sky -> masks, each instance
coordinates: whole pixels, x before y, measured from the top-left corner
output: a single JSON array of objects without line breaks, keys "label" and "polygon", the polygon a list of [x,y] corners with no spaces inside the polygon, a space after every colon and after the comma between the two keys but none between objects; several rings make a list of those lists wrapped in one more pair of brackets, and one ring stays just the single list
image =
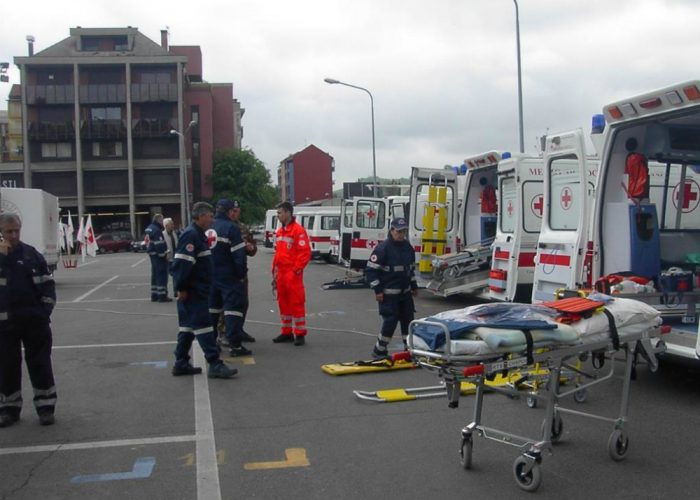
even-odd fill
[{"label": "sky", "polygon": [[[312,143],[335,158],[335,187],[373,174],[370,95],[361,90],[323,82],[328,77],[369,90],[374,100],[376,171],[381,178],[409,177],[411,166],[433,168],[461,164],[465,158],[490,150],[519,152],[518,90],[515,3],[511,0],[205,0],[195,2],[72,0],[66,3],[36,0],[28,3],[16,2],[0,16],[0,61],[12,62],[14,57],[27,55],[26,34],[35,36],[35,53],[69,36],[70,27],[137,27],[141,33],[160,44],[160,29],[169,29],[171,45],[200,45],[206,82],[234,82],[234,95],[245,109],[243,147],[251,149],[270,171],[273,181],[280,161]],[[592,114],[600,113],[606,103],[700,77],[696,67],[699,48],[700,1],[693,0],[519,0],[519,9],[525,153],[537,154],[540,135],[581,128],[588,133]],[[0,109],[5,109],[11,83],[19,83],[19,71],[11,63],[9,83],[0,83]]]}]

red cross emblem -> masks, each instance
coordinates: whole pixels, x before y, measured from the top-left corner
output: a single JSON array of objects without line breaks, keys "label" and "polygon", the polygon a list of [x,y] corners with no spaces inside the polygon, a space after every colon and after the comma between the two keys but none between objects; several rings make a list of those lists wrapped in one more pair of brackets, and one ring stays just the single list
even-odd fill
[{"label": "red cross emblem", "polygon": [[543,213],[543,195],[539,194],[535,195],[531,201],[531,207],[532,211],[536,217],[541,218]]},{"label": "red cross emblem", "polygon": [[213,229],[208,229],[205,233],[205,234],[207,238],[207,244],[209,248],[213,248],[216,245],[217,235],[216,231]]},{"label": "red cross emblem", "polygon": [[373,209],[369,208],[371,209],[366,213],[367,217],[371,219],[375,217],[376,216],[376,212]]},{"label": "red cross emblem", "polygon": [[372,250],[377,246],[377,241],[375,240],[368,240],[366,244],[367,248],[368,248]]},{"label": "red cross emblem", "polygon": [[572,192],[570,188],[568,187],[564,187],[561,192],[561,205],[564,210],[568,210],[571,206],[572,202]]},{"label": "red cross emblem", "polygon": [[513,213],[513,207],[512,200],[510,200],[508,201],[507,212],[509,217],[512,217]]},{"label": "red cross emblem", "polygon": [[[700,187],[693,179],[685,181],[683,192],[683,203],[682,212],[686,213],[693,212],[700,202],[698,195],[700,191]],[[680,199],[680,183],[674,187],[673,199],[674,207],[678,210],[678,203]]]}]

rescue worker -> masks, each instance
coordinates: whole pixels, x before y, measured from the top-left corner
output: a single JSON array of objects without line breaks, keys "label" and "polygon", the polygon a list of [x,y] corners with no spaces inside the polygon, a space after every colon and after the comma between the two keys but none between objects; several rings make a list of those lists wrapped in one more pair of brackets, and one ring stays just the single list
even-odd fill
[{"label": "rescue worker", "polygon": [[145,231],[145,238],[147,241],[147,251],[149,255],[151,264],[151,302],[171,302],[172,300],[167,295],[168,270],[167,257],[167,245],[163,233],[163,218],[162,214],[156,214],[152,222]]},{"label": "rescue worker", "polygon": [[229,368],[220,358],[220,351],[216,343],[216,336],[209,312],[208,304],[213,270],[211,255],[205,231],[211,227],[213,220],[213,208],[208,203],[198,202],[193,205],[192,210],[193,221],[181,235],[174,257],[172,268],[174,285],[178,296],[177,306],[179,329],[175,354],[176,361],[171,373],[175,376],[201,374],[202,368],[191,366],[189,353],[193,340],[196,338],[209,365],[208,374],[209,378],[231,378],[237,373],[236,369]]},{"label": "rescue worker", "polygon": [[[256,256],[257,250],[257,245],[253,235],[247,225],[240,220],[241,211],[240,202],[237,200],[233,200],[234,207],[230,213],[230,217],[233,223],[239,227],[242,239],[245,244],[245,252],[248,257]],[[243,320],[241,326],[241,338],[242,342],[255,342],[255,338],[253,337],[244,330],[244,326],[249,306],[249,282],[247,274],[243,281],[243,296],[244,300],[243,307]],[[225,328],[224,313],[220,314],[217,326],[218,336],[218,343],[222,346],[230,346],[225,334]]]},{"label": "rescue worker", "polygon": [[209,299],[209,311],[211,315],[212,326],[216,328],[219,321],[220,313],[224,314],[225,335],[231,349],[230,356],[243,356],[253,354],[250,350],[242,345],[242,328],[245,302],[243,281],[247,275],[247,260],[245,248],[245,243],[242,239],[239,227],[232,220],[232,213],[239,203],[226,199],[222,199],[217,202],[216,213],[212,227],[213,231],[209,238],[214,272],[213,283]]},{"label": "rescue worker", "polygon": [[375,248],[366,264],[366,278],[375,294],[383,324],[372,354],[375,359],[380,359],[388,356],[387,349],[397,325],[400,323],[402,339],[406,349],[409,323],[414,319],[414,304],[413,299],[417,294],[417,283],[415,275],[415,251],[407,238],[408,224],[404,218],[398,218],[391,221],[389,237]]},{"label": "rescue worker", "polygon": [[295,346],[304,346],[307,333],[305,319],[305,293],[303,279],[303,272],[311,257],[311,250],[307,233],[303,227],[297,223],[293,215],[293,206],[288,202],[282,202],[277,207],[277,215],[281,225],[276,232],[276,246],[272,264],[273,284],[276,288],[281,320],[281,333],[272,340],[276,343],[289,342],[293,341]]},{"label": "rescue worker", "polygon": [[56,302],[55,284],[44,257],[33,247],[20,241],[21,220],[15,213],[0,214],[0,331],[0,427],[11,426],[19,420],[22,404],[21,382],[22,372],[22,347],[24,347],[26,363],[34,393],[34,404],[41,425],[51,425],[55,422],[54,411],[57,397],[51,361],[52,335],[50,324],[50,316]]},{"label": "rescue worker", "polygon": [[[174,253],[177,247],[179,237],[174,228],[174,221],[170,218],[165,218],[163,221],[164,229],[164,233],[163,233],[167,248],[166,259],[166,269],[168,272],[166,278],[173,260]],[[167,280],[166,282],[166,296],[167,294]],[[175,296],[175,291],[173,287],[173,293]]]}]

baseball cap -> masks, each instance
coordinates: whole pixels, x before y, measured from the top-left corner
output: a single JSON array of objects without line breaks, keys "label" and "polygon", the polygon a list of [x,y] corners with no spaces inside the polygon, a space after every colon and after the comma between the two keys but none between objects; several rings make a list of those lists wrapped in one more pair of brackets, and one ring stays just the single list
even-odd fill
[{"label": "baseball cap", "polygon": [[226,211],[230,210],[234,208],[239,208],[240,206],[239,202],[237,200],[221,199],[219,201],[218,199],[216,206]]},{"label": "baseball cap", "polygon": [[398,230],[403,230],[408,229],[408,225],[406,219],[404,218],[396,218],[391,221],[391,228]]}]

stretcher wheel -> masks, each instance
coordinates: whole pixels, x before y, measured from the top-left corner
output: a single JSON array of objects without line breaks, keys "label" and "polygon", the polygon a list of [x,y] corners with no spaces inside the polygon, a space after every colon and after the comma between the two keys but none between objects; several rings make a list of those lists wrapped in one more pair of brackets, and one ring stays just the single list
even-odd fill
[{"label": "stretcher wheel", "polygon": [[625,433],[619,429],[615,429],[610,436],[608,443],[608,450],[611,458],[615,461],[623,461],[628,450],[629,440]]},{"label": "stretcher wheel", "polygon": [[537,398],[533,395],[528,395],[526,401],[528,407],[532,409],[536,408],[537,406]]},{"label": "stretcher wheel", "polygon": [[574,392],[573,396],[574,400],[578,403],[583,403],[586,401],[587,397],[587,389],[583,388],[578,390]]},{"label": "stretcher wheel", "polygon": [[529,460],[522,456],[518,456],[514,462],[513,467],[514,477],[519,487],[524,490],[530,492],[537,490],[541,483],[542,477],[540,467],[538,463],[534,463],[529,472],[524,472],[528,466]]},{"label": "stretcher wheel", "polygon": [[473,439],[470,437],[464,437],[461,442],[460,451],[460,462],[463,468],[467,470],[471,468],[472,462]]}]

